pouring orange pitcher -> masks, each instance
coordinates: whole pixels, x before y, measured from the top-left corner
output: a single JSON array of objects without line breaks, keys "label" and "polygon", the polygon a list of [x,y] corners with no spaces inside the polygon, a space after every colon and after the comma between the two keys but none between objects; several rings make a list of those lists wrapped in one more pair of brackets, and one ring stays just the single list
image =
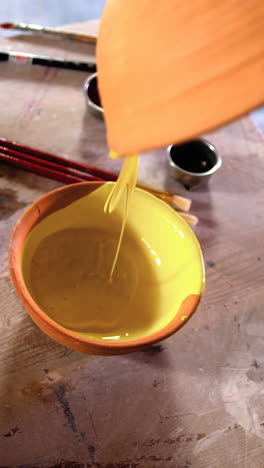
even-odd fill
[{"label": "pouring orange pitcher", "polygon": [[121,154],[129,154],[183,141],[224,124],[261,105],[264,101],[264,7],[263,0],[224,0],[220,2],[214,2],[210,0],[193,0],[188,2],[181,0],[165,0],[161,2],[154,2],[150,0],[107,0],[100,27],[97,48],[98,84],[104,110],[109,147]]}]

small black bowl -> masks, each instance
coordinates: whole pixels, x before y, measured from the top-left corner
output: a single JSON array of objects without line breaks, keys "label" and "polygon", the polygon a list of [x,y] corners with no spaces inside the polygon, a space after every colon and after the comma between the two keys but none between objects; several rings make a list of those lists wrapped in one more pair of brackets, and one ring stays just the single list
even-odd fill
[{"label": "small black bowl", "polygon": [[216,172],[221,167],[222,159],[214,146],[205,139],[199,138],[180,144],[170,145],[167,149],[168,162],[170,174],[176,179],[188,188],[194,187],[209,180],[212,174]]},{"label": "small black bowl", "polygon": [[89,111],[94,115],[102,119],[104,118],[104,111],[101,105],[100,95],[99,94],[97,84],[97,73],[94,73],[87,78],[84,84],[84,90],[85,98]]}]

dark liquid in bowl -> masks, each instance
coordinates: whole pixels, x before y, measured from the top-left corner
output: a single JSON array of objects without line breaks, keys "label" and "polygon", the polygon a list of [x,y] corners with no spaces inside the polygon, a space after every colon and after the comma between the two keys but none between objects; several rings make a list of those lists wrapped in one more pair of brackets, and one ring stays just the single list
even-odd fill
[{"label": "dark liquid in bowl", "polygon": [[97,85],[97,77],[94,77],[89,84],[89,86],[87,92],[88,96],[93,103],[100,107],[102,107],[100,98]]},{"label": "dark liquid in bowl", "polygon": [[212,149],[205,143],[199,140],[194,140],[192,141],[177,145],[172,145],[170,152],[170,156],[172,160],[176,165],[185,170],[190,172],[197,173],[203,173],[208,171],[212,169],[216,163],[217,159],[216,155]]}]

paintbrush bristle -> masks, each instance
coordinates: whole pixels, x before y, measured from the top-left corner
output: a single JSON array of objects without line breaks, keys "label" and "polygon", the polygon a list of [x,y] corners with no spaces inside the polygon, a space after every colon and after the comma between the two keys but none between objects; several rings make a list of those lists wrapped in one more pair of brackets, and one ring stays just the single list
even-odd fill
[{"label": "paintbrush bristle", "polygon": [[191,200],[187,198],[175,195],[174,195],[171,203],[173,207],[178,209],[182,211],[188,212],[190,210],[191,204]]},{"label": "paintbrush bristle", "polygon": [[197,216],[182,212],[178,212],[182,217],[191,227],[195,227],[198,224],[199,220]]}]

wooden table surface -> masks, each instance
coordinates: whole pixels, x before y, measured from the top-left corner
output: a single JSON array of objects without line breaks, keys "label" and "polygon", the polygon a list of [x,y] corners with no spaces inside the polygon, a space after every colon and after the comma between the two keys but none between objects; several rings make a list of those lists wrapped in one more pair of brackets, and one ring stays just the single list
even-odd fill
[{"label": "wooden table surface", "polygon": [[[158,188],[166,188],[191,197],[193,201],[192,210],[201,220],[195,231],[201,243],[206,264],[207,286],[203,301],[191,320],[174,336],[146,351],[118,357],[99,357],[84,355],[65,348],[44,335],[33,323],[23,308],[10,280],[7,262],[8,241],[14,225],[26,207],[44,193],[57,187],[59,183],[0,164],[0,458],[0,467],[24,467],[171,468],[264,468],[264,317],[263,313],[264,247],[264,139],[248,116],[207,136],[223,155],[223,167],[212,179],[210,185],[189,193],[168,177],[164,148],[141,157],[140,180]],[[82,91],[85,74],[79,72],[23,66],[7,63],[0,67],[0,136],[118,172],[120,163],[108,160],[104,123],[87,113]],[[86,58],[95,51],[86,45],[54,41],[49,38],[16,36],[15,39],[1,40],[1,47],[12,50],[24,50],[67,57]],[[97,24],[85,23],[74,28],[89,31]]]}]

